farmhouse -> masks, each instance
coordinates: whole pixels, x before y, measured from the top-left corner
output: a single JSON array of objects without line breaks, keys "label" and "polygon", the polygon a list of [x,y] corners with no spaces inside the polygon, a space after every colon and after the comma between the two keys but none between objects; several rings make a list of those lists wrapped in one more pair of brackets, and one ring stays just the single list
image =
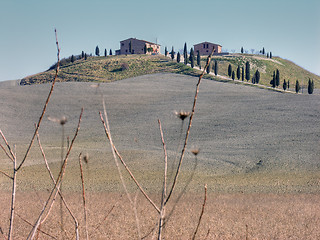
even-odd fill
[{"label": "farmhouse", "polygon": [[116,50],[116,55],[131,54],[160,54],[160,45],[155,43],[149,42],[144,40],[140,40],[135,38],[130,38],[119,42],[121,43],[120,44],[120,49],[118,50]]},{"label": "farmhouse", "polygon": [[194,47],[194,51],[197,55],[198,50],[200,54],[201,55],[209,55],[214,47],[214,54],[221,54],[222,52],[222,46],[220,45],[209,42],[201,42],[203,43],[195,44]]}]

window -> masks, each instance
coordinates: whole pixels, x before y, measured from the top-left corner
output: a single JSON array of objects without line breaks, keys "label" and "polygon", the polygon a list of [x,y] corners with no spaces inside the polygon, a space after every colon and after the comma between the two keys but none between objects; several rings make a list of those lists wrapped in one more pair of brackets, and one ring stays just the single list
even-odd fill
[{"label": "window", "polygon": [[207,43],[206,47],[209,48],[209,47]]},{"label": "window", "polygon": [[124,43],[122,43],[121,46],[124,46]]},{"label": "window", "polygon": [[205,44],[203,44],[203,48],[205,48]]}]

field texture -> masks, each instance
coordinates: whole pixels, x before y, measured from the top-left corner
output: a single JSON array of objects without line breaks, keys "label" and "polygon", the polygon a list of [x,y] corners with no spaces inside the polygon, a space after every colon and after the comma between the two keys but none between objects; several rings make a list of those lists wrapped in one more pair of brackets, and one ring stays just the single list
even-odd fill
[{"label": "field texture", "polygon": [[[203,80],[186,155],[174,198],[178,199],[181,193],[185,193],[181,198],[166,227],[165,233],[168,239],[190,239],[201,210],[204,183],[208,185],[208,200],[203,222],[198,236],[203,239],[208,235],[208,239],[243,239],[247,236],[251,239],[318,239],[320,235],[319,187],[320,183],[320,147],[319,143],[320,95],[317,90],[313,95],[284,94],[246,86]],[[81,185],[77,160],[80,152],[89,156],[88,163],[84,165],[85,183],[88,195],[89,221],[89,231],[92,239],[131,239],[137,236],[134,218],[123,190],[99,116],[99,111],[103,111],[102,98],[106,104],[114,143],[139,181],[159,204],[161,193],[163,166],[163,153],[157,119],[161,120],[169,157],[169,181],[177,162],[177,154],[181,149],[183,135],[188,120],[182,121],[175,116],[175,111],[191,111],[197,77],[161,73],[132,78],[120,81],[100,84],[67,82],[57,84],[39,132],[42,144],[53,172],[57,173],[60,165],[62,138],[66,147],[68,136],[73,137],[81,107],[85,107],[80,131],[68,164],[63,189],[74,211],[82,220],[81,197]],[[50,84],[19,86],[13,82],[0,83],[0,128],[11,144],[16,146],[18,161],[22,158],[34,130],[34,123],[38,121]],[[38,146],[36,142],[18,179],[17,213],[30,222],[34,221],[52,184],[45,169]],[[138,194],[138,214],[140,219],[142,236],[153,240],[152,229],[157,225],[157,213]],[[8,222],[11,184],[7,178],[0,174],[0,202],[1,210],[0,227],[6,235]],[[59,231],[58,210],[54,212],[47,225],[42,228],[58,238],[63,238]],[[20,219],[16,221],[16,239],[24,239],[31,227]],[[0,151],[0,170],[10,173],[11,164]],[[64,116],[69,120],[63,128],[57,123],[49,120]],[[130,181],[128,176],[124,175],[130,193],[135,197],[136,187]],[[201,150],[196,158],[190,151],[197,148]],[[73,238],[71,230],[64,238]],[[48,239],[43,234],[39,238]],[[113,207],[112,212],[104,219]],[[72,224],[66,219],[66,224]]]}]

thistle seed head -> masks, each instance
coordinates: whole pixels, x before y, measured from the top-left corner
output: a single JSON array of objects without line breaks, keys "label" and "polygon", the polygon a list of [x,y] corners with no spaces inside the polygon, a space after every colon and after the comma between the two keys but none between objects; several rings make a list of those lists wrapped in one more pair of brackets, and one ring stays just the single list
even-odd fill
[{"label": "thistle seed head", "polygon": [[177,117],[181,119],[183,122],[183,120],[191,115],[191,112],[181,111],[177,112],[177,110],[175,113]]},{"label": "thistle seed head", "polygon": [[191,149],[191,153],[195,155],[196,157],[200,151],[200,149],[198,148],[194,148],[196,149]]}]

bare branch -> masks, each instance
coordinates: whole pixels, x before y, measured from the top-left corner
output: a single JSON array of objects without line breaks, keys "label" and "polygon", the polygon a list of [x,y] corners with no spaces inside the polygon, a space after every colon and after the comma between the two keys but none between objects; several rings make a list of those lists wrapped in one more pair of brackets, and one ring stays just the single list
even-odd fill
[{"label": "bare branch", "polygon": [[0,170],[0,174],[1,173],[12,180],[13,180],[13,177],[10,176],[6,173]]},{"label": "bare branch", "polygon": [[163,188],[161,201],[159,223],[158,236],[158,240],[161,240],[162,236],[163,222],[164,222],[165,214],[165,206],[166,194],[167,176],[167,152],[165,143],[160,119],[158,119],[159,127],[161,138],[162,143],[164,152],[164,173]]},{"label": "bare branch", "polygon": [[9,144],[1,130],[0,128],[0,134],[6,145],[11,155],[11,158],[3,146],[1,144],[1,148],[5,151],[6,155],[12,160],[13,163],[15,157],[14,153],[13,153],[11,148]]},{"label": "bare branch", "polygon": [[[13,157],[10,155],[9,154],[6,149],[5,149],[1,143],[0,142],[0,146],[3,150],[7,156],[11,161],[13,161]],[[1,130],[0,129],[0,131],[1,131]]]},{"label": "bare branch", "polygon": [[39,129],[48,104],[54,88],[54,86],[58,76],[60,60],[60,50],[58,41],[57,32],[55,28],[55,32],[57,51],[57,59],[58,59],[57,63],[55,76],[51,86],[51,88],[47,97],[46,101],[39,119],[34,132],[33,136],[31,140],[28,148],[22,161],[18,167],[17,170],[18,172],[20,168],[21,168],[25,161],[29,153],[32,146],[37,133]]},{"label": "bare branch", "polygon": [[[114,150],[119,159],[129,174],[132,179],[135,183],[141,192],[145,197],[151,204],[156,210],[159,214],[160,212],[160,210],[156,205],[145,192],[132,173],[124,161],[122,157],[113,144],[112,147]],[[101,120],[103,124],[107,138],[109,139],[110,137],[104,120],[102,116],[101,112],[99,112]]]},{"label": "bare branch", "polygon": [[14,154],[10,149],[10,151],[14,157],[13,166],[12,186],[12,192],[11,205],[10,218],[10,222],[8,236],[8,240],[10,240],[12,239],[13,231],[13,225],[15,213],[15,207],[16,189],[17,174],[16,165],[17,164],[16,157],[16,151]]},{"label": "bare branch", "polygon": [[206,203],[207,197],[207,185],[205,185],[205,193],[204,200],[200,216],[198,222],[197,226],[193,235],[192,240],[196,239],[195,238],[200,225],[202,217],[203,216]]},{"label": "bare branch", "polygon": [[177,182],[178,176],[180,172],[182,162],[183,162],[185,152],[187,144],[190,131],[194,114],[195,112],[196,104],[199,91],[199,89],[202,77],[203,77],[210,63],[212,55],[214,51],[214,49],[213,47],[211,54],[208,56],[206,64],[203,70],[203,71],[199,77],[198,84],[197,82],[196,88],[192,110],[189,120],[189,122],[184,143],[183,149],[182,149],[180,158],[175,176],[170,191],[166,200],[165,203],[166,205],[170,198],[173,191]]}]

